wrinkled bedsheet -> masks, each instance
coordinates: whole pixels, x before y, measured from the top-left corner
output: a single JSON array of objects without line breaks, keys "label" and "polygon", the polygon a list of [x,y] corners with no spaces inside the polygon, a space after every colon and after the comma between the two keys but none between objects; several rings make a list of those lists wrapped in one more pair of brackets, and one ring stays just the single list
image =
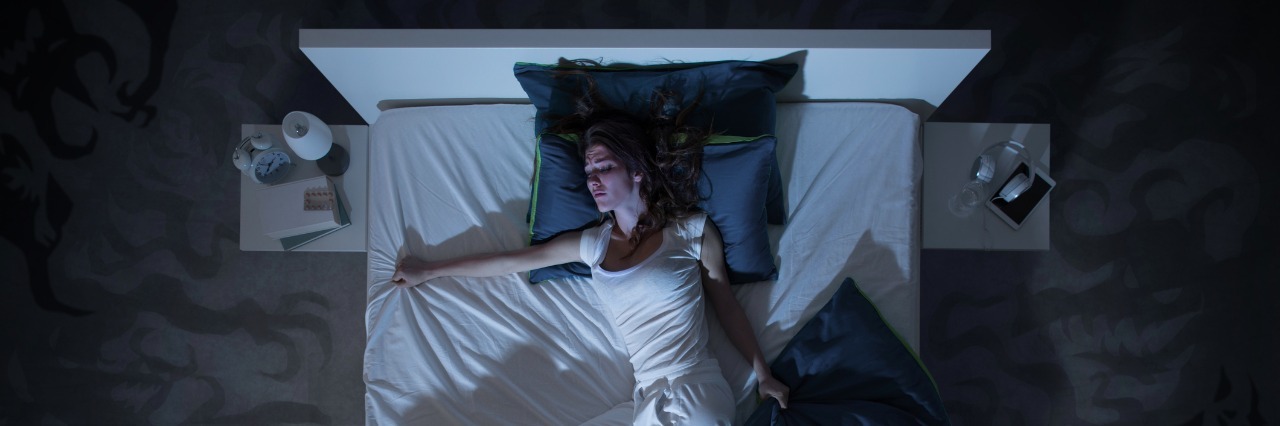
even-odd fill
[{"label": "wrinkled bedsheet", "polygon": [[[367,331],[364,372],[368,424],[629,424],[631,416],[632,372],[618,334],[612,329],[586,279],[570,278],[530,286],[524,274],[481,279],[447,278],[410,289],[398,288],[388,282],[398,259],[408,255],[431,259],[518,248],[528,243],[526,216],[533,165],[532,105],[466,105],[385,110],[370,130]],[[920,127],[918,116],[899,106],[875,103],[803,103],[778,105],[778,154],[788,208],[788,224],[769,229],[779,269],[777,281],[738,285],[734,289],[756,331],[764,352],[771,360],[832,295],[845,277],[852,277],[909,345],[918,346]],[[713,349],[738,400],[738,421],[745,420],[756,404],[753,373],[711,317]]]}]

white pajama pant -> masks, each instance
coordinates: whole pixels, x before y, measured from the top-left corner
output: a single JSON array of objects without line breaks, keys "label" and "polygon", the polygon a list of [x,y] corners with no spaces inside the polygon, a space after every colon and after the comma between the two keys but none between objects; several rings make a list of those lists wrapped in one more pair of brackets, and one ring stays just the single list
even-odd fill
[{"label": "white pajama pant", "polygon": [[655,377],[638,377],[633,397],[635,406],[633,425],[731,425],[736,408],[733,396],[714,358],[699,363],[691,368]]}]

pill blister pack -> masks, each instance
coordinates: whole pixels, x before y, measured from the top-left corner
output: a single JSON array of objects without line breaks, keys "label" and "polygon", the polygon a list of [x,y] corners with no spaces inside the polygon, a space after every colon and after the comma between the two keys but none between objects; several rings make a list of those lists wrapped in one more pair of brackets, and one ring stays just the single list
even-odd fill
[{"label": "pill blister pack", "polygon": [[329,188],[325,187],[316,187],[312,188],[307,188],[304,193],[304,211],[330,211],[335,209],[335,199],[333,191]]}]

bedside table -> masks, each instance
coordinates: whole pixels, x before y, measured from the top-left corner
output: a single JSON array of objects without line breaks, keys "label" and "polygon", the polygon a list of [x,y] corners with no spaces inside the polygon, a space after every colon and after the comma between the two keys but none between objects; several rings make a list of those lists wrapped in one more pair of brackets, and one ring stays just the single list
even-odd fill
[{"label": "bedside table", "polygon": [[1025,250],[1049,250],[1049,197],[1045,198],[1022,225],[1020,229],[1015,229],[1003,221],[983,203],[968,217],[957,217],[949,211],[948,202],[970,179],[971,168],[975,159],[989,146],[1007,140],[1014,140],[1024,143],[1031,161],[1039,163],[1035,166],[1049,174],[1049,160],[1050,126],[1045,124],[948,123],[925,123],[923,143],[922,236],[924,249]]},{"label": "bedside table", "polygon": [[[331,178],[339,189],[348,209],[351,225],[299,247],[292,251],[335,252],[367,252],[367,235],[368,125],[330,125],[335,143],[347,149],[350,155],[350,163],[346,172],[342,176]],[[279,241],[262,233],[256,191],[267,186],[255,183],[247,176],[237,173],[240,177],[240,250],[245,251],[284,251]],[[271,135],[278,146],[290,154],[296,165],[282,183],[324,175],[313,160],[302,160],[291,150],[284,138],[280,125],[266,125],[242,124],[241,139],[260,131]],[[234,173],[233,169],[226,172]]]}]

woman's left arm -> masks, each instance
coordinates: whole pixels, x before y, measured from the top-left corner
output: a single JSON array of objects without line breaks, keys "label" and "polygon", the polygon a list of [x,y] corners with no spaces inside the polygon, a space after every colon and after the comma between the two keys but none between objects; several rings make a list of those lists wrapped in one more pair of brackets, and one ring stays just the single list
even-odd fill
[{"label": "woman's left arm", "polygon": [[709,217],[704,227],[700,264],[704,291],[715,311],[718,319],[730,340],[752,366],[758,379],[760,398],[772,397],[778,400],[781,407],[786,409],[789,392],[789,388],[774,378],[743,309],[730,288],[724,256],[722,236]]}]

